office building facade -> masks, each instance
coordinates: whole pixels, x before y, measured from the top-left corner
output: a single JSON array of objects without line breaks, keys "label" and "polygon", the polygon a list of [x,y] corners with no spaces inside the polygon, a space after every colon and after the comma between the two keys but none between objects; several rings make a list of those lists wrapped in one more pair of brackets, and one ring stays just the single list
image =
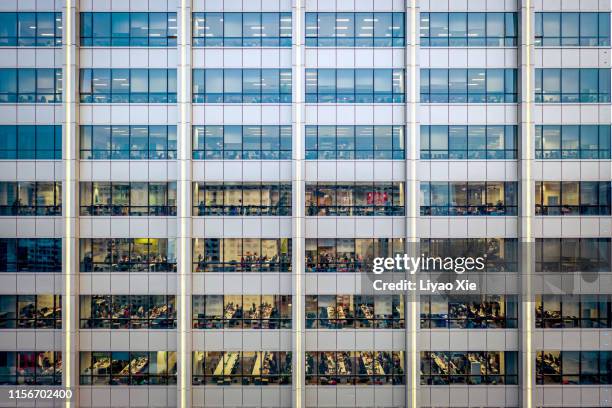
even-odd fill
[{"label": "office building facade", "polygon": [[[70,405],[89,407],[251,407],[603,407],[612,404],[612,245],[610,129],[612,124],[611,83],[610,2],[593,0],[422,1],[414,0],[5,0],[0,7],[0,380],[3,392],[20,388],[67,388],[74,393]],[[371,294],[361,290],[374,258],[406,253],[417,244],[421,253],[437,256],[486,256],[485,274],[522,277],[521,282],[538,282],[543,273],[558,274],[557,286],[506,284],[486,293],[458,295]]]}]

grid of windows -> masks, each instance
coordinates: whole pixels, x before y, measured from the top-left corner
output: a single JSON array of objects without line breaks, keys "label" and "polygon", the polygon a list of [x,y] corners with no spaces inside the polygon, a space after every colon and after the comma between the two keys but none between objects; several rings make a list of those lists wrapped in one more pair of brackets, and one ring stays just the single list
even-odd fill
[{"label": "grid of windows", "polygon": [[403,160],[405,156],[405,139],[404,126],[381,125],[373,126],[359,125],[355,126],[305,125],[305,159],[310,160],[330,160],[391,159]]},{"label": "grid of windows", "polygon": [[176,216],[176,182],[80,182],[80,216]]},{"label": "grid of windows", "polygon": [[210,12],[206,13],[193,13],[193,46],[226,47],[291,47],[292,21],[291,13],[257,12],[240,13],[234,12],[219,13]]},{"label": "grid of windows", "polygon": [[0,182],[0,216],[7,216],[11,215],[24,216],[57,216],[62,214],[62,186],[61,182],[48,182],[20,181],[18,182]]},{"label": "grid of windows", "polygon": [[177,84],[176,69],[118,69],[97,68],[93,69],[80,69],[80,103],[176,103]]},{"label": "grid of windows", "polygon": [[0,68],[0,103],[62,103],[62,70],[51,68]]},{"label": "grid of windows", "polygon": [[192,85],[193,103],[291,103],[292,93],[292,76],[291,69],[275,69],[271,68],[261,69],[192,69]]},{"label": "grid of windows", "polygon": [[305,45],[319,47],[403,47],[405,43],[405,14],[398,12],[392,13],[386,12],[360,13],[344,12],[340,13],[326,12],[307,12],[305,16],[306,22]]},{"label": "grid of windows", "polygon": [[610,69],[584,68],[535,68],[535,103],[610,103]]},{"label": "grid of windows", "polygon": [[155,125],[108,126],[104,125],[82,125],[79,132],[80,136],[80,158],[87,160],[114,160],[135,160],[139,159],[150,160],[169,160],[176,159],[177,126]]},{"label": "grid of windows", "polygon": [[62,240],[59,238],[0,238],[0,272],[61,272],[62,268]]},{"label": "grid of windows", "polygon": [[425,103],[517,103],[517,69],[496,69],[475,68],[465,69],[448,69],[436,68],[434,69],[420,69],[420,102]]},{"label": "grid of windows", "polygon": [[328,385],[335,386],[340,384],[345,385],[401,385],[405,383],[404,366],[404,351],[305,351],[305,377],[307,385]]},{"label": "grid of windows", "polygon": [[611,238],[543,238],[536,240],[535,255],[536,253],[536,271],[540,272],[610,272],[612,269],[612,263],[610,258],[612,251]]},{"label": "grid of windows", "polygon": [[506,384],[511,385],[518,384],[518,356],[516,351],[421,351],[421,385],[444,385],[455,384],[478,385],[501,385]]},{"label": "grid of windows", "polygon": [[61,295],[48,294],[28,295],[0,295],[0,329],[18,328],[19,329],[59,329],[62,325],[61,320],[62,316],[61,312],[62,304]]},{"label": "grid of windows", "polygon": [[80,238],[80,272],[176,272],[176,244],[175,239],[159,238]]},{"label": "grid of windows", "polygon": [[610,125],[535,125],[535,147],[536,159],[610,159],[611,131]]},{"label": "grid of windows", "polygon": [[292,353],[288,351],[194,351],[192,355],[192,385],[214,385],[223,386],[235,384],[240,385],[265,385],[274,384],[287,385],[291,384],[291,378]]},{"label": "grid of windows", "polygon": [[393,257],[397,254],[405,254],[405,239],[377,238],[305,238],[305,256],[306,272],[368,272],[372,270],[373,258],[378,257]]},{"label": "grid of windows", "polygon": [[456,12],[448,13],[437,12],[433,13],[420,13],[420,45],[424,47],[457,47],[476,46],[485,47],[513,47],[517,45],[518,30],[517,13],[510,13],[492,12],[488,13],[472,12],[468,13]]},{"label": "grid of windows", "polygon": [[612,328],[612,295],[608,294],[604,295],[591,295],[587,294],[575,295],[559,295],[545,294],[543,295],[536,295],[535,310],[536,322],[536,328]]},{"label": "grid of windows", "polygon": [[193,215],[198,216],[291,216],[291,202],[292,187],[290,183],[264,182],[257,183],[205,182],[194,182],[193,187]]},{"label": "grid of windows", "polygon": [[612,351],[570,351],[548,350],[542,350],[537,352],[536,357],[536,380],[537,384],[561,384],[566,385],[573,384],[580,385],[603,384],[612,384]]},{"label": "grid of windows", "polygon": [[81,351],[80,356],[80,385],[87,385],[163,385],[172,385],[177,383],[177,357],[175,351]]},{"label": "grid of windows", "polygon": [[516,182],[498,182],[488,181],[486,182],[421,182],[420,189],[420,212],[422,216],[517,216],[518,187]]},{"label": "grid of windows", "polygon": [[[474,256],[475,253],[485,258],[485,267],[484,272],[511,272],[518,271],[519,251],[518,240],[513,238],[431,238],[429,239],[421,238],[419,251],[425,256],[434,257],[450,257],[454,258]],[[426,271],[426,268],[422,268],[421,271]]]},{"label": "grid of windows", "polygon": [[0,384],[5,385],[62,385],[62,355],[61,351],[0,351]]},{"label": "grid of windows", "polygon": [[292,241],[288,238],[270,239],[248,238],[209,238],[205,239],[193,238],[193,272],[290,272],[292,263]]},{"label": "grid of windows", "polygon": [[510,295],[455,295],[449,296],[434,295],[420,297],[420,316],[422,329],[448,328],[453,329],[491,329],[518,328],[518,305],[516,296]]},{"label": "grid of windows", "polygon": [[81,329],[171,329],[176,327],[175,295],[80,295],[80,311],[79,316]]},{"label": "grid of windows", "polygon": [[317,183],[306,183],[305,198],[306,216],[401,216],[405,214],[404,199],[405,194],[404,183],[400,182],[385,183],[381,182],[362,182],[348,183],[321,182]]},{"label": "grid of windows", "polygon": [[305,305],[306,329],[352,329],[356,328],[401,329],[405,328],[404,305],[404,297],[400,295],[339,295],[306,295]]},{"label": "grid of windows", "polygon": [[610,46],[610,13],[578,12],[539,12],[535,14],[535,45],[538,46]]},{"label": "grid of windows", "polygon": [[80,12],[80,46],[121,46],[126,47],[130,46],[147,47],[176,47],[177,41],[177,13],[168,13],[156,12],[152,13],[142,12]]},{"label": "grid of windows", "polygon": [[405,73],[403,69],[316,69],[305,69],[306,80],[305,103],[404,103],[405,95]]},{"label": "grid of windows", "polygon": [[608,181],[570,181],[566,182],[548,181],[535,181],[535,214],[544,216],[551,215],[555,216],[574,215],[611,215],[611,183]]},{"label": "grid of windows", "polygon": [[204,125],[202,126],[193,126],[193,143],[192,152],[194,160],[290,160],[292,152],[292,126],[256,125],[246,125],[242,126],[234,125]]},{"label": "grid of windows", "polygon": [[57,47],[61,46],[62,40],[62,12],[2,12],[0,15],[0,46],[26,46],[49,47]]},{"label": "grid of windows", "polygon": [[420,159],[431,160],[439,159],[443,160],[486,159],[517,159],[517,135],[518,131],[516,125],[435,125],[421,125],[420,130]]},{"label": "grid of windows", "polygon": [[61,125],[0,125],[0,160],[25,160],[29,159],[42,160],[59,160],[62,156],[62,129]]},{"label": "grid of windows", "polygon": [[226,295],[192,295],[193,329],[291,329],[292,295]]}]

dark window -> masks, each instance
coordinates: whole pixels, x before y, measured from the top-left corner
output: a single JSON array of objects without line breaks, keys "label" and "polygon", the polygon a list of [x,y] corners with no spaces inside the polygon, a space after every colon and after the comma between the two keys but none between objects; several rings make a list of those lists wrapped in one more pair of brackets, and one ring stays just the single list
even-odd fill
[{"label": "dark window", "polygon": [[0,384],[5,385],[62,385],[62,351],[0,351]]},{"label": "dark window", "polygon": [[475,385],[518,385],[518,353],[514,351],[421,351],[421,385],[447,385],[452,384]]},{"label": "dark window", "polygon": [[80,243],[80,272],[176,272],[176,243],[174,239],[158,238],[95,238],[91,239],[81,238]]},{"label": "dark window", "polygon": [[351,329],[356,328],[401,329],[405,328],[404,307],[404,296],[397,295],[306,295],[305,306],[306,329]]},{"label": "dark window", "polygon": [[553,215],[557,216],[570,215],[611,215],[611,185],[609,181],[570,181],[566,182],[548,181],[535,181],[535,215]]},{"label": "dark window", "polygon": [[216,385],[220,386],[229,385],[265,385],[274,384],[287,385],[291,384],[292,353],[283,351],[193,351],[192,356],[192,385]]},{"label": "dark window", "polygon": [[80,328],[85,329],[96,329],[100,328],[111,329],[171,329],[176,328],[176,308],[174,295],[80,295]]},{"label": "dark window", "polygon": [[61,314],[62,302],[61,295],[45,294],[37,295],[0,295],[0,329],[16,328],[21,329],[61,329]]},{"label": "dark window", "polygon": [[420,212],[422,216],[517,216],[518,195],[516,182],[486,182],[421,182],[420,195]]},{"label": "dark window", "polygon": [[256,329],[291,329],[291,295],[193,295],[192,299],[193,329],[214,329],[233,328]]},{"label": "dark window", "polygon": [[292,255],[291,239],[287,238],[273,239],[245,238],[213,238],[201,239],[195,238],[193,242],[193,272],[290,272]]},{"label": "dark window", "polygon": [[96,216],[102,215],[125,216],[176,216],[176,182],[80,182],[80,214]]},{"label": "dark window", "polygon": [[422,296],[420,300],[421,329],[449,328],[454,329],[485,329],[490,328],[494,329],[513,328],[518,328],[518,305],[516,296],[510,295],[482,295],[478,296],[472,295],[461,295],[447,296],[434,295],[430,296]]},{"label": "dark window", "polygon": [[610,258],[611,249],[611,242],[610,238],[545,238],[536,240],[536,270],[540,272],[610,272],[612,265]]},{"label": "dark window", "polygon": [[61,272],[62,268],[62,240],[59,238],[20,238],[16,239],[6,238],[0,239],[0,271],[5,272]]},{"label": "dark window", "polygon": [[5,216],[13,215],[22,216],[57,216],[62,214],[62,187],[61,182],[21,182],[0,182],[0,215]]},{"label": "dark window", "polygon": [[[420,239],[420,252],[426,257],[439,257],[443,258],[448,257],[456,258],[461,257],[482,257],[484,253],[486,272],[513,272],[518,271],[519,248],[517,239],[509,238],[430,238],[430,239]],[[420,270],[427,271],[427,267]]]},{"label": "dark window", "polygon": [[231,216],[291,216],[291,183],[211,183],[195,182],[193,186],[193,214],[197,216],[218,216],[222,215]]},{"label": "dark window", "polygon": [[169,385],[176,384],[177,366],[177,359],[176,352],[172,351],[115,351],[111,352],[99,351],[92,351],[88,352],[80,352],[80,385]]},{"label": "dark window", "polygon": [[536,359],[536,378],[537,384],[589,385],[606,384],[612,384],[612,351],[570,351],[548,350],[542,350],[537,352]]},{"label": "dark window", "polygon": [[305,356],[305,377],[307,385],[330,385],[335,386],[340,384],[355,385],[401,385],[405,383],[405,375],[404,366],[405,360],[403,351],[306,351]]},{"label": "dark window", "polygon": [[305,195],[306,216],[401,216],[405,214],[404,199],[404,183],[399,182],[387,183],[378,182],[374,183],[367,183],[363,182],[338,184],[334,183],[319,182],[315,184],[307,183]]},{"label": "dark window", "polygon": [[611,295],[596,295],[582,294],[580,295],[537,295],[535,307],[536,319],[536,328],[612,328],[611,308],[612,300]]},{"label": "dark window", "polygon": [[374,257],[393,257],[397,254],[405,254],[405,240],[398,238],[394,239],[390,238],[359,238],[355,239],[351,238],[307,238],[305,241],[305,263],[307,272],[366,272],[372,270]]}]

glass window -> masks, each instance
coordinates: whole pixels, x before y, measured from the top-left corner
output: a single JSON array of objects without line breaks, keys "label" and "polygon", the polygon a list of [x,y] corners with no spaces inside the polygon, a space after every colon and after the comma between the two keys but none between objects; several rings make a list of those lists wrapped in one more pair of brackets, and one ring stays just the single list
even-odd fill
[{"label": "glass window", "polygon": [[291,103],[291,69],[193,69],[193,103]]},{"label": "glass window", "polygon": [[115,12],[111,13],[103,12],[80,12],[80,19],[81,23],[80,40],[81,46],[88,46],[157,47],[176,47],[176,13],[148,12]]},{"label": "glass window", "polygon": [[404,70],[378,69],[306,69],[306,103],[404,103]]},{"label": "glass window", "polygon": [[563,69],[536,69],[536,102],[541,103],[601,103],[610,101],[610,84],[609,75],[610,73],[608,69],[596,69],[586,68],[582,69],[572,68],[567,68]]},{"label": "glass window", "polygon": [[275,271],[286,272],[291,270],[291,239],[284,238],[278,239],[193,239],[193,272],[260,272]]},{"label": "glass window", "polygon": [[517,97],[516,70],[511,69],[421,69],[421,103],[515,103]]},{"label": "glass window", "polygon": [[248,12],[243,13],[193,13],[193,28],[192,33],[194,46],[254,47],[286,47],[291,45],[291,13],[271,13]]},{"label": "glass window", "polygon": [[538,46],[597,46],[601,47],[610,45],[609,13],[581,12],[583,13],[573,12],[554,13],[548,12],[538,13],[536,15],[536,25],[535,44]]},{"label": "glass window", "polygon": [[80,69],[80,99],[82,103],[176,103],[176,70],[170,69]]},{"label": "glass window", "polygon": [[515,159],[517,154],[516,142],[517,134],[517,127],[512,125],[504,126],[480,126],[476,125],[466,126],[455,125],[451,126],[434,125],[436,126],[422,125],[420,129],[421,139],[421,159],[427,160],[446,159]]}]

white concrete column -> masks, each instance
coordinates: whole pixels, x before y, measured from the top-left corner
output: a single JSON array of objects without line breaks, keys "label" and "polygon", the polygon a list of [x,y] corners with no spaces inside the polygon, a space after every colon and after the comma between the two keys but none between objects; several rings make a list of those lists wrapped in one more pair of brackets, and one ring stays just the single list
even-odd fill
[{"label": "white concrete column", "polygon": [[292,44],[292,188],[292,302],[293,361],[292,376],[292,391],[293,397],[292,404],[293,408],[302,408],[305,404],[305,350],[304,314],[305,256],[305,220],[304,216],[305,200],[304,125],[304,27],[305,13],[304,0],[293,0],[292,9],[292,23],[293,27]]},{"label": "white concrete column", "polygon": [[190,408],[192,404],[191,380],[192,362],[191,290],[192,286],[192,244],[191,191],[192,177],[191,124],[192,120],[191,49],[191,19],[192,7],[191,0],[179,0],[177,9],[178,51],[177,82],[178,113],[177,134],[177,271],[178,284],[177,303],[178,308],[177,343],[177,367],[178,371],[177,406],[181,408]]},{"label": "white concrete column", "polygon": [[534,242],[532,224],[535,208],[534,201],[535,187],[532,174],[532,168],[535,149],[534,136],[534,83],[535,79],[534,60],[534,48],[533,41],[534,37],[535,19],[533,0],[522,0],[520,4],[520,26],[519,79],[520,85],[519,126],[520,130],[519,157],[519,180],[520,186],[519,219],[520,271],[522,281],[520,315],[520,338],[519,342],[520,358],[520,406],[527,408],[531,408],[534,402],[535,374],[535,351],[532,333],[535,326],[534,315],[534,297],[532,293],[532,275],[535,270]]},{"label": "white concrete column", "polygon": [[63,361],[62,380],[63,386],[73,392],[73,399],[65,401],[65,407],[78,406],[78,384],[79,378],[78,371],[79,349],[78,324],[79,277],[78,238],[79,234],[78,211],[78,183],[79,177],[78,154],[79,150],[78,141],[78,44],[77,18],[78,14],[78,0],[66,0],[62,9],[63,21],[63,50],[64,60],[62,66],[63,104],[64,116],[62,126],[62,158],[64,173],[62,181],[62,209],[63,213],[62,266],[62,357]]},{"label": "white concrete column", "polygon": [[[406,158],[405,162],[406,172],[405,178],[406,192],[406,241],[405,246],[407,253],[411,256],[420,256],[417,252],[419,242],[418,225],[418,220],[420,212],[419,199],[420,188],[417,171],[420,154],[419,92],[420,86],[420,68],[418,55],[420,47],[419,29],[420,23],[420,9],[418,0],[407,0],[406,7],[406,21],[405,25],[407,34],[405,56],[406,80],[406,137],[405,150]],[[405,319],[406,323],[405,338],[405,359],[406,381],[405,406],[415,408],[419,406],[420,394],[420,363],[418,341],[419,328],[420,324],[419,297],[415,292],[405,292]]]}]

